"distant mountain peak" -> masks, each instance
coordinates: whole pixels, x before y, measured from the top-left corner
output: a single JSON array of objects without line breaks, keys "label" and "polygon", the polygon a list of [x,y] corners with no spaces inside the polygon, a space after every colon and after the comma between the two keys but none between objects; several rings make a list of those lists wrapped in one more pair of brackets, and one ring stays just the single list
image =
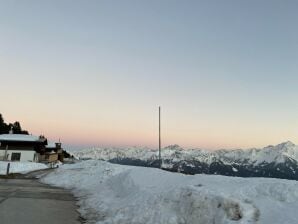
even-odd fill
[{"label": "distant mountain peak", "polygon": [[183,148],[182,148],[177,144],[173,144],[175,145],[170,145],[166,147],[165,148],[165,149],[176,150],[183,150]]},{"label": "distant mountain peak", "polygon": [[276,146],[285,147],[292,147],[296,145],[294,143],[290,141],[286,141],[286,142],[281,143]]}]

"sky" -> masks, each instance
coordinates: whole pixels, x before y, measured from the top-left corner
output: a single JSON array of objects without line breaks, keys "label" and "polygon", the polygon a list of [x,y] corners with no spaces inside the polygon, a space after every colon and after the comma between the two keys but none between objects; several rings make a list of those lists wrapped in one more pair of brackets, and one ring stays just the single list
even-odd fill
[{"label": "sky", "polygon": [[36,135],[43,134],[53,141],[60,139],[64,144],[79,147],[101,146],[106,147],[146,146],[154,148],[158,148],[158,106],[162,106],[162,146],[177,144],[186,148],[204,148],[208,149],[261,147],[289,140],[298,144],[298,2],[294,0],[253,0],[249,1],[227,0],[154,0],[150,1],[138,0],[91,0],[87,1],[79,0],[12,0],[8,1],[0,0],[0,111],[7,122],[20,121],[23,128]]}]

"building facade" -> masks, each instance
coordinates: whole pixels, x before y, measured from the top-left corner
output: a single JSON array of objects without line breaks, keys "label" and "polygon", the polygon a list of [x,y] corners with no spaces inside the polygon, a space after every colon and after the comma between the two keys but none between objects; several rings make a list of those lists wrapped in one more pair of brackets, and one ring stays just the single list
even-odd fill
[{"label": "building facade", "polygon": [[2,134],[0,137],[0,160],[10,161],[33,162],[39,162],[50,163],[55,162],[59,159],[59,154],[62,153],[61,143],[59,143],[48,145],[47,139],[43,136],[38,136],[19,134]]}]

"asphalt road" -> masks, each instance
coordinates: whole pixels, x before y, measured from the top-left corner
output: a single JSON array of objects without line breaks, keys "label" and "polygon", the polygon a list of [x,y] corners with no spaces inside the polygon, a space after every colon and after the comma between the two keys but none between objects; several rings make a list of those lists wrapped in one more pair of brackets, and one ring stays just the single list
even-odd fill
[{"label": "asphalt road", "polygon": [[76,211],[77,207],[75,203],[75,199],[71,193],[66,190],[39,183],[36,179],[0,179],[0,223],[5,224],[77,224],[81,223],[78,212]]}]

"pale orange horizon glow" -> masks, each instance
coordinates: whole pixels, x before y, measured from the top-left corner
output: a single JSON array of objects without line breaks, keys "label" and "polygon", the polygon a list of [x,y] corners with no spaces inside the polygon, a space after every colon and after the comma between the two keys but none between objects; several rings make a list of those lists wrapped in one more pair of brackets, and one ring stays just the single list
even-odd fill
[{"label": "pale orange horizon glow", "polygon": [[[70,145],[79,145],[89,147],[115,147],[146,146],[152,148],[158,148],[158,122],[157,117],[152,117],[152,122],[150,126],[145,122],[141,122],[134,120],[131,121],[131,127],[128,120],[125,124],[118,125],[110,123],[109,126],[106,124],[101,126],[99,121],[89,124],[90,120],[86,120],[87,123],[76,123],[72,120],[66,120],[56,117],[52,120],[47,117],[26,116],[24,117],[17,113],[10,116],[3,115],[7,122],[19,121],[24,129],[28,130],[31,134],[38,135],[43,134],[51,141],[57,141],[60,139],[63,144]],[[204,127],[191,130],[181,126],[171,129],[164,121],[162,131],[162,146],[165,147],[169,145],[177,144],[186,149],[191,148],[198,148],[210,150],[222,149],[251,148],[255,147],[257,148],[264,147],[271,144],[277,144],[289,140],[295,141],[295,136],[289,139],[291,131],[285,132],[283,136],[278,132],[271,131],[266,133],[266,128],[255,130],[243,130],[240,132],[236,129],[231,128],[226,130],[222,128],[214,129],[211,127],[208,128]],[[249,137],[253,131],[254,137]],[[148,129],[139,127],[149,127]],[[273,140],[272,135],[276,137]]]}]

